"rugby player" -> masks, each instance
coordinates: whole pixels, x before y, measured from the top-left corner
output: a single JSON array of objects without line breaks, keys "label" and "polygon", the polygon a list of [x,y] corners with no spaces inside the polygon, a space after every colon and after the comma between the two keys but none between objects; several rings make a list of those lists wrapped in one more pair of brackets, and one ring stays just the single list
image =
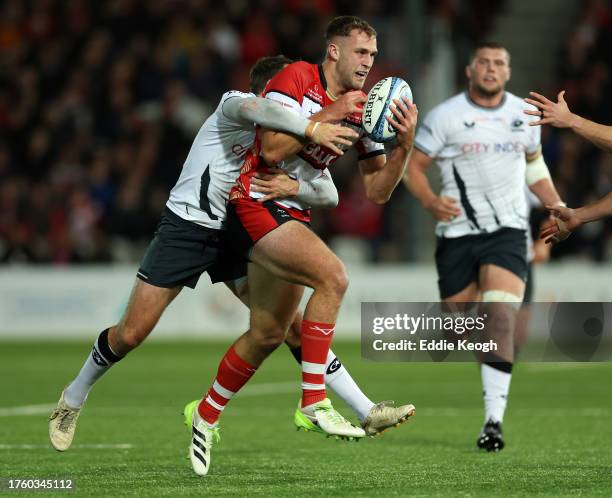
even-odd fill
[{"label": "rugby player", "polygon": [[[308,227],[310,204],[298,199],[285,199],[274,202],[257,202],[262,194],[251,189],[251,178],[275,165],[297,179],[315,179],[339,157],[334,151],[283,133],[264,128],[257,135],[254,145],[247,155],[236,186],[231,190],[228,208],[228,239],[236,251],[247,256],[255,264],[249,265],[249,301],[251,313],[249,332],[237,340],[221,361],[216,379],[194,412],[191,462],[195,474],[205,475],[209,468],[211,447],[219,416],[233,395],[246,383],[266,357],[284,340],[305,286],[314,289],[304,312],[301,328],[302,397],[294,417],[296,426],[330,435],[356,439],[365,436],[365,430],[353,426],[333,408],[326,396],[324,381],[325,366],[339,308],[348,284],[345,266]],[[346,96],[361,104],[366,100],[361,90],[377,53],[376,32],[367,22],[351,15],[333,19],[326,30],[327,49],[322,65],[297,62],[288,66],[271,80],[265,91],[266,98],[277,101],[297,115],[308,116],[317,112],[325,113],[336,100]],[[402,176],[411,150],[417,114],[416,107],[407,102],[396,101],[389,121],[397,131],[397,145],[387,161],[383,146],[363,137],[356,142],[359,158],[359,166],[368,199],[378,203],[386,202]],[[343,124],[361,133],[361,112],[350,112],[344,117]],[[262,334],[269,338],[267,346],[253,339],[252,334]],[[206,451],[206,461],[194,456],[197,451]]]},{"label": "rugby player", "polygon": [[[93,349],[77,376],[64,390],[49,422],[49,434],[52,445],[59,451],[68,450],[73,439],[79,414],[94,383],[115,364],[147,338],[166,308],[185,286],[194,288],[201,274],[207,271],[212,282],[224,282],[246,305],[246,261],[231,256],[224,242],[227,194],[237,178],[244,154],[253,141],[255,132],[253,123],[307,137],[314,142],[342,154],[337,145],[347,145],[357,134],[348,128],[328,123],[320,123],[297,116],[276,103],[258,97],[268,80],[291,61],[283,56],[259,59],[252,69],[250,75],[252,93],[231,91],[224,94],[214,114],[206,120],[195,139],[176,186],[172,190],[156,234],[145,254],[126,310],[119,323],[103,331],[94,343]],[[258,178],[259,188],[266,191],[268,198],[284,195],[324,208],[337,205],[338,195],[327,169],[318,178],[295,180],[277,172]],[[380,404],[374,405],[361,391],[337,358],[330,352],[328,369],[336,391],[356,410],[361,419],[371,421],[373,431],[383,430],[384,426],[398,421],[397,409]],[[299,324],[301,317],[299,313],[294,318],[294,329],[289,345],[294,352],[299,352]],[[343,101],[328,113],[333,118],[353,109],[352,103]]]},{"label": "rugby player", "polygon": [[[524,188],[525,181],[543,205],[562,205],[561,201],[554,187],[541,153],[539,128],[528,127],[523,114],[524,101],[504,90],[511,73],[509,52],[497,43],[482,43],[472,52],[466,72],[469,83],[468,89],[436,106],[426,117],[415,138],[415,150],[410,160],[404,182],[409,190],[436,219],[437,246],[435,255],[440,296],[444,303],[482,302],[481,312],[487,315],[486,333],[498,344],[498,351],[480,356],[485,418],[476,446],[487,451],[503,450],[502,424],[508,396],[514,357],[513,335],[516,312],[523,298],[527,271],[526,236],[527,224]],[[434,159],[441,173],[442,192],[439,196],[433,192],[425,173]]]}]

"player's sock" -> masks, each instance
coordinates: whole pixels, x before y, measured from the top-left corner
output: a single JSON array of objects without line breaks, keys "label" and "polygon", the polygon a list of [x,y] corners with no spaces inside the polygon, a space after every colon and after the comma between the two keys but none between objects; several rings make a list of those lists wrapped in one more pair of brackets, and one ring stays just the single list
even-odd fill
[{"label": "player's sock", "polygon": [[[346,369],[330,348],[328,353],[325,368],[325,384],[333,390],[345,403],[349,405],[362,422],[366,419],[370,411],[375,404],[364,394]],[[302,360],[301,353],[301,346],[296,348],[290,348],[291,353],[300,365]]]},{"label": "player's sock", "polygon": [[205,397],[198,406],[198,411],[203,420],[212,427],[216,423],[221,413],[229,401],[253,375],[257,369],[239,357],[235,350],[232,345],[221,360],[214,383],[208,391]]},{"label": "player's sock", "polygon": [[330,324],[303,320],[301,325],[302,371],[302,406],[305,407],[323,400],[326,398],[325,384],[325,377],[326,361],[333,335],[335,324]]},{"label": "player's sock", "polygon": [[352,377],[340,361],[330,349],[328,353],[325,368],[325,382],[345,403],[349,405],[356,414],[361,422],[365,420],[374,404],[361,390]]},{"label": "player's sock", "polygon": [[115,354],[110,347],[108,340],[108,333],[109,329],[105,329],[98,337],[93,346],[92,350],[79,373],[69,386],[65,389],[64,398],[65,402],[72,408],[80,408],[85,401],[90,390],[98,379],[115,364],[124,357]]},{"label": "player's sock", "polygon": [[481,373],[485,411],[485,423],[490,420],[494,422],[502,422],[507,403],[507,399],[511,380],[512,363],[500,361],[501,362],[487,362],[481,364]]}]

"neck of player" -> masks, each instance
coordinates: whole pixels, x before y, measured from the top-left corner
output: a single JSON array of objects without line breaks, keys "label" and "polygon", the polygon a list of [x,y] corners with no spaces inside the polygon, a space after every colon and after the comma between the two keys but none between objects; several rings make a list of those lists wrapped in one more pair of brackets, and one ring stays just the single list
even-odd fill
[{"label": "neck of player", "polygon": [[470,86],[468,92],[471,100],[478,105],[484,107],[495,107],[499,106],[503,98],[504,90],[502,90],[492,95],[488,94],[484,94],[480,92],[475,88]]},{"label": "neck of player", "polygon": [[327,89],[326,90],[329,97],[334,100],[350,90],[347,89],[338,82],[338,80],[335,69],[335,65],[331,61],[327,60],[323,62],[322,66],[326,81],[327,85]]}]

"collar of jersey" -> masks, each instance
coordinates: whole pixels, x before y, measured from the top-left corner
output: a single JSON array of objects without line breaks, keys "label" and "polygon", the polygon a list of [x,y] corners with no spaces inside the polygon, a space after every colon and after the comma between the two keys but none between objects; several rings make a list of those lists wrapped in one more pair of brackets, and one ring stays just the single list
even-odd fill
[{"label": "collar of jersey", "polygon": [[317,66],[321,83],[325,91],[327,91],[327,82],[324,73],[323,69],[322,64],[318,64]]},{"label": "collar of jersey", "polygon": [[468,103],[474,107],[481,110],[490,111],[494,111],[500,109],[505,104],[507,96],[505,91],[499,104],[493,107],[488,107],[482,106],[473,101],[470,96],[468,90],[464,91],[464,95]]}]

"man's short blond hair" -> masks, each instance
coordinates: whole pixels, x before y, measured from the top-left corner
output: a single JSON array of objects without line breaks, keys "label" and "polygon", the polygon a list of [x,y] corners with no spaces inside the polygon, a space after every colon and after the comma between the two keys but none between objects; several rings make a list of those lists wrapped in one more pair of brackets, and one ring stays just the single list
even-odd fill
[{"label": "man's short blond hair", "polygon": [[367,21],[355,16],[340,16],[333,19],[328,25],[325,32],[325,36],[327,43],[330,43],[333,38],[338,37],[348,37],[354,29],[365,33],[372,38],[378,36],[375,30]]}]

